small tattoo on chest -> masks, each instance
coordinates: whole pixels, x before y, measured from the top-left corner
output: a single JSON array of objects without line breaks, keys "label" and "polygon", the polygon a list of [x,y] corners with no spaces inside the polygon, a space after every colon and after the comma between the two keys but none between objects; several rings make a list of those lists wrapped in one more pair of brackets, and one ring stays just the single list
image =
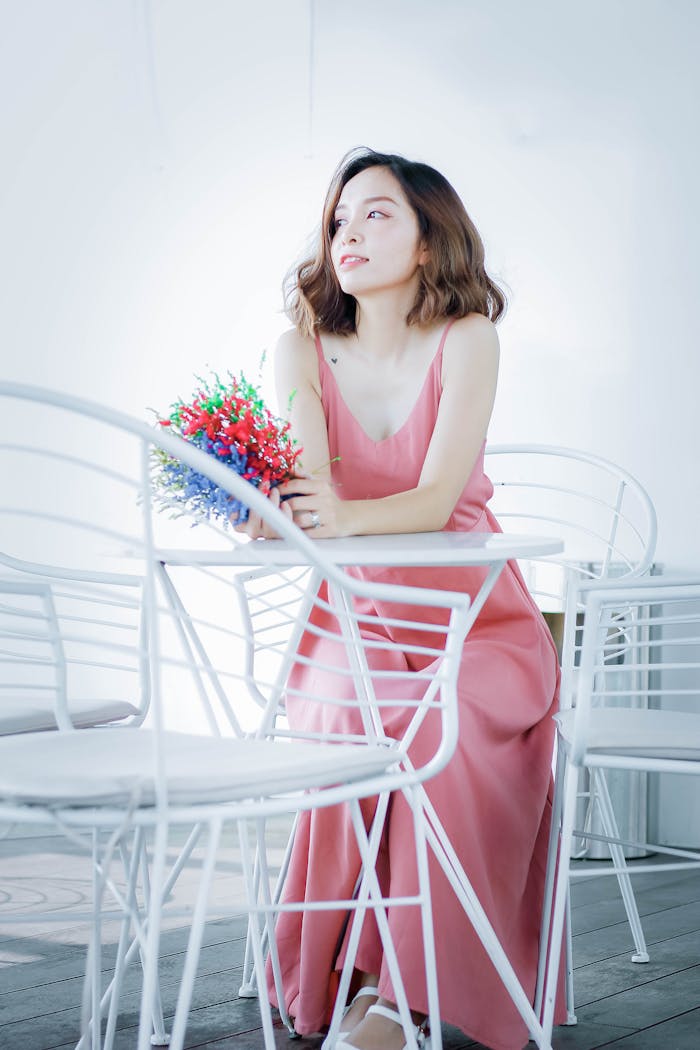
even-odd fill
[{"label": "small tattoo on chest", "polygon": [[338,357],[331,357],[331,362],[334,364],[336,364],[338,359],[336,358]]}]

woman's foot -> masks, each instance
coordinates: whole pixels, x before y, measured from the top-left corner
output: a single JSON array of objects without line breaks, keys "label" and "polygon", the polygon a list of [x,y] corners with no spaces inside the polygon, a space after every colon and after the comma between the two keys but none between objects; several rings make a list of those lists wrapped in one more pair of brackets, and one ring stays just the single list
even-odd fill
[{"label": "woman's foot", "polygon": [[[341,1035],[337,1050],[400,1050],[404,1050],[406,1039],[395,1005],[381,998],[374,1007],[368,1007],[362,1020],[345,1038]],[[418,1037],[418,1047],[425,1045],[422,1031]],[[417,1027],[420,1023],[419,1015],[412,1015]]]},{"label": "woman's foot", "polygon": [[362,974],[360,985],[357,990],[354,997],[346,1008],[340,1026],[339,1032],[341,1036],[349,1033],[362,1022],[369,1008],[378,1001],[379,994],[377,985],[379,979],[378,975]]}]

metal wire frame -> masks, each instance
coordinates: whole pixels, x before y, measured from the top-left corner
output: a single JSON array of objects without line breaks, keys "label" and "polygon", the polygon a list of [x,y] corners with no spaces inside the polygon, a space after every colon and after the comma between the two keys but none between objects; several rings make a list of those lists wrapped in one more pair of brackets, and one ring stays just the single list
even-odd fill
[{"label": "metal wire frame", "polygon": [[[146,662],[147,644],[143,623],[138,616],[140,581],[127,577],[118,595],[101,586],[89,586],[84,580],[77,590],[67,581],[18,572],[14,577],[0,579],[0,637],[3,641],[0,659],[0,705],[4,696],[20,697],[23,702],[10,719],[3,709],[0,715],[0,734],[52,730],[71,732],[80,727],[99,725],[141,725],[147,714],[150,695]],[[117,704],[94,697],[80,710],[70,704],[75,698],[69,686],[76,668],[114,672],[136,681],[132,689],[138,693],[138,704]],[[99,861],[98,830],[94,828],[92,846],[93,874],[93,908],[88,918],[96,931],[106,916],[99,902],[114,885],[106,866]],[[84,1004],[95,1010],[96,980],[100,972],[99,941],[91,941]],[[166,1045],[161,1002],[157,995],[153,1011],[154,1045]],[[118,846],[129,880],[131,907],[136,907],[134,875],[140,863],[129,865],[123,842]],[[116,1018],[115,996],[111,1004],[106,1040],[111,1046]],[[146,858],[141,831],[137,833],[139,859]],[[128,934],[127,920],[123,920],[119,951]],[[27,451],[19,446],[3,446],[6,451]],[[144,891],[148,894],[147,869],[143,870]],[[109,1004],[112,980],[101,1008]],[[94,1021],[85,1018],[85,1029],[94,1029]],[[132,645],[112,640],[130,636]],[[78,1044],[81,1049],[87,1044],[84,1035]],[[60,463],[61,457],[54,453],[50,459]],[[76,608],[82,608],[85,615],[76,615]],[[14,570],[21,569],[18,563],[12,562]],[[88,626],[88,635],[78,632]],[[116,971],[121,978],[121,964]]]},{"label": "metal wire frame", "polygon": [[[288,594],[299,587],[294,599],[282,604],[279,623],[274,624],[266,614],[260,650],[266,656],[274,648],[275,670],[268,680],[267,699],[255,691],[255,699],[265,706],[262,724],[267,734],[273,731],[273,717],[283,717],[284,709],[280,707],[280,695],[285,682],[290,661],[296,658],[296,641],[299,619],[288,616],[287,607],[303,608],[306,616],[311,605],[316,604],[326,611],[339,609],[317,596],[319,577],[288,579],[280,568],[259,570],[236,578],[247,613],[243,621],[251,625],[256,618],[257,594]],[[539,1022],[527,997],[486,916],[427,796],[419,787],[412,790],[413,807],[418,805],[421,815],[421,826],[417,834],[424,838],[443,868],[453,889],[474,926],[513,1000],[538,1040]],[[293,1023],[285,1011],[283,991],[272,921],[267,922],[262,930],[251,920],[247,941],[242,994],[249,997],[257,994],[253,971],[259,967],[258,950],[268,945],[282,1021],[294,1035]],[[280,892],[286,872],[286,857],[274,895],[270,893],[264,839],[261,834],[249,877],[261,900],[259,908],[271,920],[281,912],[310,906],[280,903]],[[338,994],[336,1010],[326,1042],[331,1046],[341,1017],[342,1004],[351,976],[359,928],[352,930]],[[371,713],[377,704],[370,687],[386,673],[378,670],[363,680],[365,687],[349,702],[352,708]],[[418,729],[424,708],[404,731],[400,759],[403,770],[413,772],[406,750]],[[369,890],[362,891],[361,880],[351,901],[341,905],[352,912],[366,908]],[[439,680],[432,669],[428,674],[412,671],[413,680],[426,679],[426,698],[437,690]],[[252,652],[245,663],[249,673],[261,654],[257,651],[254,627],[248,640]],[[369,720],[364,727],[370,739],[384,736],[381,724]],[[325,696],[314,694],[314,703],[333,702],[342,707],[349,703],[332,694]],[[379,806],[373,825],[372,836],[381,834],[385,807]],[[369,642],[354,649],[360,660],[378,644]],[[384,610],[381,623],[407,627],[406,621],[388,616]],[[284,737],[294,736],[291,730],[279,727],[275,722],[274,734]],[[422,651],[434,657],[442,654],[442,648],[432,645]],[[308,625],[303,618],[300,623],[321,636],[328,635],[323,629]],[[274,613],[274,606],[266,599],[262,602],[264,614]],[[374,615],[363,614],[355,617],[358,623],[372,622]],[[189,616],[192,631],[204,624],[194,616]],[[404,901],[392,900],[390,905],[417,904],[415,897]],[[247,597],[247,588],[252,582],[256,588],[251,601]],[[407,699],[395,699],[390,704],[407,707]],[[333,734],[309,734],[304,736],[333,739]],[[196,651],[203,653],[206,649],[199,638]],[[429,1001],[438,991],[429,985]],[[334,664],[333,669],[339,678],[351,671],[339,672]],[[285,695],[295,693],[286,684]],[[346,608],[346,623],[353,620]],[[434,1034],[434,1045],[438,1046],[439,1034]],[[271,646],[270,635],[275,637],[275,645]]]},{"label": "metal wire frame", "polygon": [[[81,726],[107,724],[117,721],[135,726],[145,721],[150,701],[150,683],[146,668],[148,647],[145,622],[139,617],[141,580],[124,575],[118,589],[110,592],[83,579],[77,588],[69,581],[21,571],[21,565],[0,551],[0,564],[15,569],[14,575],[0,578],[0,595],[7,596],[0,604],[0,734],[55,728],[67,731]],[[98,670],[116,672],[131,680],[131,702],[116,705],[106,697],[90,693],[82,710],[73,703],[81,698],[76,684],[81,672],[88,673]],[[38,709],[29,708],[24,723],[19,710],[12,722],[3,717],[2,698],[21,698]]]},{"label": "metal wire frame", "polygon": [[[656,514],[651,500],[640,482],[620,465],[582,450],[538,444],[503,444],[486,446],[485,467],[495,489],[491,507],[507,531],[550,530],[565,541],[564,553],[520,564],[529,588],[544,613],[563,618],[561,663],[574,677],[578,652],[577,641],[584,601],[578,598],[580,587],[587,583],[607,579],[630,580],[647,575],[652,567],[657,535]],[[633,962],[647,962],[649,957],[634,894],[625,865],[624,850],[617,844],[614,848],[620,889],[635,944]],[[588,830],[597,811],[604,828],[611,829],[615,820],[604,772],[593,773],[589,791],[579,791],[579,797],[587,800],[583,825]],[[567,922],[566,982],[568,1023],[575,1024],[570,929]],[[535,1003],[539,1013],[544,981],[544,954],[548,930],[543,922],[538,978]],[[576,688],[565,690],[562,683],[562,704],[573,704]],[[590,835],[583,842],[595,841],[597,837]]]},{"label": "metal wire frame", "polygon": [[[86,520],[61,510],[34,511],[31,504],[0,508],[7,519],[26,518],[32,525],[17,538],[23,554],[3,553],[3,563],[10,572],[75,588],[82,584],[109,590],[123,585],[124,544],[137,565],[145,632],[136,645],[142,649],[151,684],[150,730],[133,728],[27,735],[22,744],[34,748],[36,735],[60,757],[54,741],[107,742],[111,754],[134,743],[137,733],[152,746],[152,768],[148,779],[141,775],[120,793],[119,802],[87,796],[74,800],[32,798],[29,806],[15,797],[17,788],[5,786],[0,812],[12,821],[50,822],[88,850],[95,871],[94,902],[84,1017],[93,1050],[101,1046],[101,1013],[107,1007],[107,1040],[114,1034],[119,978],[129,954],[143,953],[144,973],[138,1040],[139,1050],[149,1045],[158,993],[157,972],[159,935],[167,888],[168,829],[175,825],[209,829],[209,839],[171,1041],[173,1047],[181,1045],[204,918],[209,880],[214,864],[218,837],[223,822],[258,821],[268,816],[377,795],[396,790],[408,792],[443,767],[455,747],[457,723],[455,685],[461,647],[472,615],[467,596],[390,585],[368,584],[348,576],[321,556],[317,548],[260,494],[215,461],[166,432],[154,430],[111,409],[55,392],[2,382],[0,396],[79,415],[135,438],[140,527],[132,530],[98,523],[91,532]],[[160,572],[150,500],[150,449],[155,445],[167,449],[247,503],[269,521],[330,584],[333,612],[342,626],[339,637],[349,655],[352,680],[364,698],[354,705],[365,710],[376,737],[359,753],[355,745],[333,746],[333,767],[310,778],[294,741],[283,741],[277,749],[285,761],[275,790],[262,783],[235,789],[235,777],[223,800],[201,795],[196,774],[189,795],[173,794],[165,742],[167,705],[162,671],[180,672],[184,663],[201,687],[211,686],[210,668],[189,634],[176,626],[182,610],[173,609]],[[399,762],[401,751],[395,742],[381,738],[362,635],[353,606],[355,598],[442,608],[446,617],[438,688],[426,687],[427,703],[439,712],[444,732],[439,749],[419,771]],[[108,889],[136,937],[132,944],[120,949],[121,968],[107,993],[100,989],[100,926],[105,911],[100,904]],[[110,864],[117,848],[148,827],[155,832],[147,910],[134,904],[138,850],[134,844],[126,891],[119,888],[109,874]],[[56,539],[47,526],[74,525],[86,539],[98,537],[96,548],[82,542],[50,559],[41,548],[34,559],[26,557],[26,546],[34,537]],[[358,848],[365,862],[360,907],[386,908],[388,901],[378,900],[371,845],[359,835]],[[186,653],[179,661],[169,656],[166,646],[173,631]],[[4,764],[20,746],[16,738],[0,741]],[[440,1029],[435,978],[429,992],[434,1027]],[[269,1010],[262,1004],[266,1047],[274,1046]],[[212,738],[227,746],[216,718],[205,721]],[[249,905],[254,914],[266,904],[258,901],[253,880]],[[421,886],[421,908],[429,909],[429,889]],[[103,547],[110,543],[106,570],[99,569]],[[191,757],[196,768],[198,738],[191,738]],[[300,796],[297,789],[310,782],[318,790]],[[313,755],[320,764],[324,752],[313,742]],[[408,1026],[407,1005],[399,994],[399,1005]],[[399,972],[391,974],[398,994],[401,985]],[[426,968],[431,971],[430,944],[426,944]],[[267,745],[266,739],[252,739],[250,745]],[[238,677],[250,683],[251,673],[245,671]],[[262,960],[256,943],[258,968]],[[417,718],[421,700],[415,700]]]},{"label": "metal wire frame", "polygon": [[[466,873],[425,791],[419,786],[413,789],[422,815],[422,826],[418,832],[441,866],[457,898],[473,925],[498,973],[538,1046],[547,1047],[538,1018],[495,934]],[[290,662],[296,652],[299,636],[289,633],[298,628],[298,621],[288,618],[283,608],[277,625],[266,624],[266,628],[275,634],[279,646],[278,673],[273,691],[269,695],[266,725],[285,716],[281,704],[283,689]],[[273,895],[269,893],[269,877],[266,870],[264,839],[259,838],[258,851],[251,873],[252,882],[265,894],[265,910],[274,916],[289,908],[280,902],[291,845],[290,840]],[[334,1015],[323,1047],[333,1047],[353,971],[354,954],[359,933],[351,929],[348,951],[343,965]],[[276,953],[274,927],[271,923],[262,933],[263,945],[268,945],[282,1021],[293,1036],[297,1033],[284,1008],[283,990]],[[239,994],[249,997],[256,995],[256,984],[253,973],[253,955],[258,946],[259,930],[251,925],[247,942],[242,984]],[[248,599],[246,585],[252,581],[262,589],[263,594],[276,593],[281,581],[268,568],[241,579],[243,603],[255,608],[257,594]],[[373,827],[373,834],[380,834],[384,817],[383,810],[378,810]],[[363,891],[358,883],[354,896],[356,907],[362,907]],[[252,651],[251,660],[255,661],[256,639],[253,626],[250,641]],[[408,770],[411,763],[403,748],[401,763]],[[266,630],[259,648],[265,653],[268,647]],[[404,746],[413,736],[410,727],[403,736]],[[307,593],[314,593],[317,582],[311,579]],[[431,1027],[435,1046],[438,1038],[434,1023]],[[265,612],[271,612],[273,606],[263,601]],[[255,614],[251,613],[249,623],[254,624]],[[482,593],[479,608],[484,603]]]},{"label": "metal wire frame", "polygon": [[570,580],[605,579],[613,575],[630,579],[647,574],[652,566],[657,534],[656,514],[649,496],[636,478],[617,464],[585,451],[555,446],[531,444],[500,444],[486,446],[485,464],[495,490],[491,506],[499,521],[510,531],[527,531],[537,522],[537,532],[548,526],[565,544],[564,554],[535,560],[533,568],[545,571],[547,566],[556,566],[560,571],[555,575],[558,585],[555,591],[538,591],[536,573],[525,571],[533,595],[545,602],[557,601],[563,611]]},{"label": "metal wire frame", "polygon": [[[548,867],[554,886],[550,952],[547,963],[542,1025],[546,1034],[551,1033],[561,937],[570,873],[570,845],[572,837],[586,832],[573,829],[579,770],[613,768],[700,776],[700,714],[687,711],[687,699],[700,700],[700,578],[672,583],[662,578],[628,581],[622,586],[616,580],[583,586],[581,597],[587,607],[582,639],[576,707],[559,716],[558,776],[554,810],[555,834],[551,842]],[[621,665],[631,676],[629,698],[640,693],[639,676],[655,676],[659,683],[653,695],[686,706],[680,717],[665,708],[663,722],[679,721],[672,739],[661,737],[658,711],[618,707],[622,690],[608,684],[613,674],[618,677]],[[674,849],[657,843],[622,843],[671,856],[669,863],[634,866],[637,873],[700,867],[700,851]],[[615,847],[621,843],[609,800],[604,796],[609,819],[608,834],[598,837]],[[614,865],[586,870],[585,875],[618,874],[622,867],[614,856]],[[619,720],[611,736],[608,714]],[[653,622],[646,610],[651,604],[654,608]],[[655,637],[650,639],[648,631],[653,624]],[[615,705],[612,710],[606,702],[612,699]],[[695,633],[676,634],[693,628]]]}]

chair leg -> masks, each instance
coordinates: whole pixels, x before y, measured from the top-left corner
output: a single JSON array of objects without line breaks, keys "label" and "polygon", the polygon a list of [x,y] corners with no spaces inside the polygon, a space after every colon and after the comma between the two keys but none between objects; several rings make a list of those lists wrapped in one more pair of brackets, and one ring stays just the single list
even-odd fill
[{"label": "chair leg", "polygon": [[201,873],[199,887],[191,922],[190,934],[180,986],[170,1040],[170,1050],[182,1050],[196,972],[206,918],[209,891],[214,871],[223,822],[220,818],[210,820],[209,837]]},{"label": "chair leg", "polygon": [[554,890],[560,832],[563,789],[563,776],[558,772],[564,769],[565,758],[563,754],[561,741],[557,738],[558,742],[554,781],[554,792],[548,846],[539,943],[538,965],[534,1003],[534,1012],[541,1020],[547,955],[549,946],[552,903]]},{"label": "chair leg", "polygon": [[91,929],[87,955],[86,971],[81,1014],[81,1038],[89,1038],[91,1050],[101,1050],[102,1043],[101,982],[101,918],[104,881],[100,874],[100,854],[99,849],[100,829],[96,827],[92,831],[92,896],[93,900]]},{"label": "chair leg", "polygon": [[425,814],[418,801],[414,799],[413,810],[419,890],[421,898],[421,914],[428,1008],[428,1014],[431,1037],[432,1050],[442,1050],[442,1039],[438,991],[437,968],[434,933],[425,823]]},{"label": "chair leg", "polygon": [[[136,951],[140,952],[142,969],[144,965],[144,941],[148,924],[148,912],[142,921],[139,906],[135,899],[135,885],[132,893],[128,889],[126,898],[130,910],[129,917],[134,927],[134,935],[120,966],[120,950],[118,950],[118,965],[102,997],[101,1008],[103,1012],[109,1005],[104,1050],[110,1050],[113,1041],[122,975],[132,961]],[[141,866],[144,898],[147,902],[150,895],[150,883],[146,842],[143,828],[138,828],[130,861],[126,855],[126,851],[122,846],[122,852],[128,885],[137,878]],[[204,825],[198,823],[192,830],[168,876],[163,889],[163,900],[167,898],[179,875],[193,851]],[[162,1004],[160,983],[156,983],[152,1012],[153,1031],[151,1035],[151,1046],[166,1047],[170,1042],[170,1033],[166,1031]],[[83,1035],[75,1050],[87,1050],[87,1035]],[[129,932],[127,919],[122,931],[127,938]]]},{"label": "chair leg", "polygon": [[153,1005],[158,995],[160,934],[162,913],[165,894],[165,876],[169,827],[164,820],[158,820],[155,825],[153,856],[147,911],[147,931],[142,955],[143,975],[142,997],[140,1009],[137,1050],[149,1050],[151,1044]]},{"label": "chair leg", "polygon": [[[368,837],[361,819],[355,823],[353,810],[353,823],[362,862],[360,879],[355,889],[354,897],[356,905],[350,924],[345,956],[329,1030],[320,1050],[327,1050],[335,1045],[345,1004],[347,1000],[365,912],[369,905],[369,880],[365,877],[366,859],[363,850],[363,841],[367,842],[367,856],[376,859],[385,822],[389,796],[385,794],[379,797]],[[359,828],[361,824],[363,829],[361,842]]]},{"label": "chair leg", "polygon": [[[357,902],[369,902],[369,906],[373,908],[382,944],[384,961],[387,966],[392,984],[397,1007],[407,1038],[404,1050],[419,1050],[413,1033],[413,1024],[396,953],[387,918],[387,912],[376,872],[376,858],[384,817],[379,825],[376,815],[372,825],[372,832],[379,832],[375,835],[367,835],[358,801],[354,799],[349,802],[358,847],[360,851],[363,875]],[[354,959],[348,951],[344,971],[350,971]],[[359,911],[353,924],[353,931],[358,919],[360,927],[366,907]],[[414,903],[419,903],[419,897]]]},{"label": "chair leg", "polygon": [[[255,889],[261,896],[265,908],[264,929],[261,947],[263,953],[267,943],[278,1003],[278,1012],[292,1039],[297,1036],[294,1026],[286,1010],[280,962],[274,926],[275,922],[272,897],[270,890],[270,879],[265,841],[265,829],[266,823],[264,819],[257,819],[256,824],[257,845],[256,856],[256,873],[258,881]],[[281,893],[281,885],[278,880],[279,891],[275,894],[277,904]]]},{"label": "chair leg", "polygon": [[[151,1045],[158,1046],[167,1046],[170,1042],[170,1035],[165,1028],[160,987],[160,981],[158,980],[155,987],[155,992],[152,1007],[152,1021],[153,1031],[151,1037]],[[151,892],[148,859],[145,838],[142,837],[138,861],[140,859],[145,907],[145,920],[147,923],[148,911],[148,903]],[[163,892],[163,901],[167,898],[180,870],[179,868],[175,874],[173,870],[165,881]],[[194,845],[195,837],[190,852]]]},{"label": "chair leg", "polygon": [[[243,967],[241,984],[238,991],[239,998],[257,998],[258,992],[252,950],[252,932],[249,918],[247,928]],[[254,885],[256,892],[259,884],[259,859],[256,852],[253,871]],[[263,943],[263,952],[266,944]]]},{"label": "chair leg", "polygon": [[567,888],[565,918],[565,948],[566,956],[565,979],[565,999],[567,1015],[565,1025],[572,1026],[577,1025],[577,1018],[575,1012],[575,1006],[573,976],[573,945],[572,938],[571,905],[570,882]]},{"label": "chair leg", "polygon": [[128,940],[133,917],[137,914],[136,884],[141,858],[141,851],[143,843],[143,828],[137,828],[135,833],[132,853],[130,858],[124,844],[119,845],[123,865],[127,878],[126,899],[129,909],[122,920],[113,978],[104,994],[101,1005],[102,1010],[108,1001],[109,1005],[104,1043],[104,1050],[112,1050],[116,1029],[118,1014],[119,998],[123,976],[126,968]]},{"label": "chair leg", "polygon": [[[259,989],[265,989],[265,978],[264,959],[262,949],[262,934],[260,926],[258,900],[256,889],[253,866],[251,862],[247,823],[244,819],[238,819],[237,824],[242,866],[249,910],[249,928],[251,932],[251,948],[253,956],[257,981]],[[262,1025],[265,1050],[276,1050],[270,1005],[267,995],[258,995]]]},{"label": "chair leg", "polygon": [[542,1029],[545,1041],[551,1043],[554,1011],[558,982],[560,960],[569,884],[570,854],[578,786],[578,769],[567,763],[563,775],[563,810],[558,863],[551,926],[550,947],[547,966],[543,1007]]},{"label": "chair leg", "polygon": [[[247,933],[241,985],[237,994],[242,998],[256,998],[258,993],[252,954],[250,924]],[[272,902],[276,905],[280,901],[289,866],[298,817],[296,816],[287,844],[272,898]],[[256,881],[259,876],[259,860],[257,854],[254,869],[254,877]],[[267,943],[267,926],[263,936],[263,951],[265,951]]]},{"label": "chair leg", "polygon": [[[631,958],[634,963],[649,963],[649,957],[642,926],[622,846],[619,842],[608,842],[613,862],[618,869],[617,876],[619,886],[636,949]],[[591,786],[598,801],[603,828],[606,836],[611,839],[619,839],[620,835],[613,808],[604,771],[591,768]]]}]

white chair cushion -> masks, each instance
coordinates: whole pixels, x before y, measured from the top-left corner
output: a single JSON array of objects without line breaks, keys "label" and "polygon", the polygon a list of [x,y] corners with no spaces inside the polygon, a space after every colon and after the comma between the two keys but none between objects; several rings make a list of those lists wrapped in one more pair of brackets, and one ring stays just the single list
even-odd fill
[{"label": "white chair cushion", "polygon": [[[593,708],[590,715],[588,751],[615,753],[619,755],[700,761],[700,714],[655,709]],[[570,746],[573,738],[575,712],[573,708],[557,713],[555,717],[561,737]]]},{"label": "white chair cushion", "polygon": [[[325,744],[212,738],[180,733],[165,733],[163,739],[170,802],[181,805],[243,799],[263,795],[345,783],[383,772],[399,760],[398,752],[382,746]],[[142,804],[153,803],[153,732],[141,728],[117,727],[62,733],[34,733],[0,739],[0,797],[19,804],[77,805],[116,804],[127,801],[138,787]]]},{"label": "white chair cushion", "polygon": [[[7,697],[0,700],[0,735],[56,730],[55,705],[52,699]],[[68,706],[71,720],[76,728],[82,728],[108,724],[138,714],[138,709],[131,703],[121,700],[84,700],[72,700]]]}]

